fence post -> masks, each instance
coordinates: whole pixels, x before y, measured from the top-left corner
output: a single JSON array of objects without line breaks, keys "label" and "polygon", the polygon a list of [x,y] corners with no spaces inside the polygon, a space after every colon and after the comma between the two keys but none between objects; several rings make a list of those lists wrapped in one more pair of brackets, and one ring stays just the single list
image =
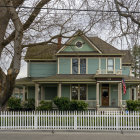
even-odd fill
[{"label": "fence post", "polygon": [[37,129],[38,125],[38,115],[34,114],[34,129]]},{"label": "fence post", "polygon": [[117,111],[116,112],[116,130],[119,130],[119,115]]},{"label": "fence post", "polygon": [[77,128],[77,111],[75,112],[74,110],[74,130],[78,129]]}]

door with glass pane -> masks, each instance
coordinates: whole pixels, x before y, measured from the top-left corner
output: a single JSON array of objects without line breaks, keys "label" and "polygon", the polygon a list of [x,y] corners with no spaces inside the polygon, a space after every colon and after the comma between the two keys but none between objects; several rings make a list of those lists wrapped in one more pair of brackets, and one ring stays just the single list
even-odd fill
[{"label": "door with glass pane", "polygon": [[109,106],[109,87],[102,87],[102,106]]}]

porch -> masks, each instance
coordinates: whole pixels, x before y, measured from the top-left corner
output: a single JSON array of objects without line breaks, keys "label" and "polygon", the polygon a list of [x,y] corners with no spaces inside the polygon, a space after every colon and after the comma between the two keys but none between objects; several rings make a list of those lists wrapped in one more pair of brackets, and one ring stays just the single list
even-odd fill
[{"label": "porch", "polygon": [[122,76],[109,77],[110,75],[106,79],[107,75],[103,76],[104,75],[66,75],[62,74],[64,75],[49,76],[51,77],[43,78],[37,78],[33,79],[30,78],[26,79],[26,83],[21,82],[20,84],[20,88],[23,87],[23,101],[30,98],[34,98],[35,100],[35,107],[39,106],[39,103],[41,100],[52,101],[54,97],[58,96],[59,97],[66,97],[70,99],[71,100],[82,100],[88,103],[88,109],[95,109],[99,110],[99,108],[103,110],[107,110],[109,109],[113,110],[117,110],[123,107],[125,107],[126,101],[127,100],[131,99],[133,100],[137,100],[137,91],[138,93],[137,83],[134,84],[133,82],[126,83],[126,93],[124,96],[122,89]]},{"label": "porch", "polygon": [[[64,83],[52,84],[51,83],[45,84],[41,84],[37,83],[39,84],[35,84],[34,90],[34,94],[36,108],[39,104],[39,103],[41,100],[52,101],[54,97],[58,96],[59,97],[66,97],[70,99],[71,100],[81,100],[86,102],[87,104],[88,102],[88,109],[92,109],[103,110],[120,110],[123,104],[125,107],[125,103],[127,99],[128,101],[130,94],[130,87],[128,87],[126,95],[124,96],[121,89],[122,89],[122,83],[112,83],[106,84],[102,83],[90,84],[81,83],[77,84],[78,83],[68,84]],[[31,98],[30,94],[33,94],[33,93],[30,92],[32,87],[28,87],[28,94]]]}]

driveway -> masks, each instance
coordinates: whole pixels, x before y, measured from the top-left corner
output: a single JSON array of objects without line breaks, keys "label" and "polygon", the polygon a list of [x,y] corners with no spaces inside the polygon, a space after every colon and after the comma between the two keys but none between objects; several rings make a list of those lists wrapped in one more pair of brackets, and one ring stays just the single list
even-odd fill
[{"label": "driveway", "polygon": [[125,133],[117,132],[84,132],[62,132],[64,131],[57,132],[59,131],[53,133],[50,131],[29,131],[31,130],[23,131],[6,131],[0,130],[0,140],[139,140],[140,138],[140,132],[132,132],[134,133],[128,132],[123,132]]}]

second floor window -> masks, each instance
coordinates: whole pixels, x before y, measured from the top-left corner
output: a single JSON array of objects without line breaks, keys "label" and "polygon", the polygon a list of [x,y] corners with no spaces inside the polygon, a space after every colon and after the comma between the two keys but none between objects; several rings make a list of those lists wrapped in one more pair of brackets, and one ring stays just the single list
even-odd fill
[{"label": "second floor window", "polygon": [[81,58],[77,59],[79,58],[76,58],[72,59],[72,74],[86,74],[86,59]]},{"label": "second floor window", "polygon": [[113,72],[114,68],[114,63],[113,59],[108,59],[107,68],[107,69],[109,72]]},{"label": "second floor window", "polygon": [[78,74],[78,59],[72,59],[72,74]]}]

